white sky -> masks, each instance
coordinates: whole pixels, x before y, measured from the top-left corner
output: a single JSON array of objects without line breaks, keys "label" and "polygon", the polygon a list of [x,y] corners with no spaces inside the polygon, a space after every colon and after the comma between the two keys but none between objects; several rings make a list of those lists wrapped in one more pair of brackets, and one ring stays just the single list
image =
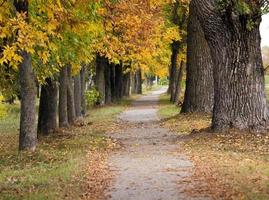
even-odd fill
[{"label": "white sky", "polygon": [[269,14],[267,14],[262,17],[262,22],[260,26],[261,37],[262,39],[261,45],[262,47],[265,46],[269,46]]}]

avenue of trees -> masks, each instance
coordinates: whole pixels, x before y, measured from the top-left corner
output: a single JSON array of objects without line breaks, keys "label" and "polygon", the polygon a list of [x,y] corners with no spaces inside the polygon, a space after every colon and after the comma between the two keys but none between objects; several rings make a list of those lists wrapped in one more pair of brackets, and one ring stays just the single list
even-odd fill
[{"label": "avenue of trees", "polygon": [[[244,129],[254,131],[267,131],[269,112],[265,94],[264,75],[264,67],[261,54],[259,26],[261,22],[261,16],[268,11],[268,2],[264,0],[170,0],[74,0],[70,1],[52,0],[1,0],[0,5],[0,77],[1,81],[0,92],[10,104],[17,98],[21,101],[21,106],[19,150],[36,150],[38,135],[47,135],[53,133],[55,129],[72,126],[86,115],[87,109],[85,94],[86,90],[95,88],[100,96],[98,104],[102,105],[118,102],[125,96],[142,93],[142,83],[151,85],[156,76],[161,77],[169,76],[169,85],[168,92],[171,102],[179,104],[181,94],[183,95],[183,84],[186,76],[186,87],[182,104],[181,113],[191,113],[195,112],[212,114],[212,130],[217,131],[223,131],[231,128]],[[36,110],[36,100],[39,100],[38,112]],[[88,84],[93,80],[94,86]]]}]

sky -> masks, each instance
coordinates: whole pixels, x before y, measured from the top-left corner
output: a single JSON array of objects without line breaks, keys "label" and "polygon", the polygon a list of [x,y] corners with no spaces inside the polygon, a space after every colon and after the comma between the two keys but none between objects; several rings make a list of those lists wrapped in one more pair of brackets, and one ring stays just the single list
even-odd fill
[{"label": "sky", "polygon": [[269,14],[267,14],[262,17],[262,22],[260,26],[261,37],[262,39],[261,44],[262,48],[264,46],[269,46]]}]

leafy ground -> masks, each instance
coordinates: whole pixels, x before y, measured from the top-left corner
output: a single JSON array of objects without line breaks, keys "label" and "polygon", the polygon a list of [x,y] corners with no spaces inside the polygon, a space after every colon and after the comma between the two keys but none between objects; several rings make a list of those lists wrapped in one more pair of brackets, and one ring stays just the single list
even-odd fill
[{"label": "leafy ground", "polygon": [[179,150],[185,152],[193,161],[195,165],[195,170],[192,179],[202,180],[206,180],[206,185],[196,185],[190,192],[197,193],[205,193],[210,194],[217,199],[247,199],[264,200],[269,199],[269,134],[253,134],[232,130],[228,132],[216,134],[210,132],[208,128],[210,125],[210,116],[196,114],[178,115],[179,108],[175,108],[175,106],[168,103],[168,96],[163,95],[160,104],[159,114],[163,118],[162,125],[179,134],[182,138]]},{"label": "leafy ground", "polygon": [[128,100],[119,104],[90,110],[89,115],[84,121],[71,128],[58,130],[52,136],[39,138],[39,145],[37,151],[33,153],[24,153],[18,154],[18,141],[19,105],[8,106],[8,116],[0,120],[0,199],[76,199],[80,198],[85,199],[95,199],[100,198],[104,189],[109,184],[110,176],[105,163],[108,151],[116,147],[115,142],[104,136],[105,131],[115,129],[115,117],[126,108],[130,101]]}]

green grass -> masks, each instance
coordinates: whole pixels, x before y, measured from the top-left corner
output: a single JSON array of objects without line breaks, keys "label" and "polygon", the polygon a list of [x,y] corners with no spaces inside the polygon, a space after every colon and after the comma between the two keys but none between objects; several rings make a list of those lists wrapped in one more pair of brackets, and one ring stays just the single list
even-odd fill
[{"label": "green grass", "polygon": [[172,117],[178,115],[180,111],[180,107],[177,106],[171,103],[169,99],[170,97],[170,96],[166,94],[162,94],[160,97],[159,103],[160,107],[158,111],[159,116],[163,119]]},{"label": "green grass", "polygon": [[24,152],[18,155],[18,138],[19,116],[19,110],[18,105],[8,105],[9,109],[8,116],[0,121],[0,199],[64,199],[66,194],[68,194],[68,199],[78,199],[81,192],[81,181],[74,181],[74,176],[80,180],[85,177],[84,169],[87,164],[86,154],[91,150],[106,151],[111,141],[110,139],[105,137],[104,134],[113,123],[117,114],[124,110],[131,100],[127,99],[120,103],[115,105],[91,109],[85,121],[85,125],[81,127],[73,127],[64,130],[60,130],[48,137],[39,138],[39,144],[36,152],[30,153]]},{"label": "green grass", "polygon": [[155,90],[157,90],[163,87],[162,85],[157,85],[155,84],[150,87],[146,87],[145,85],[142,85],[142,93],[144,94],[148,94]]}]

